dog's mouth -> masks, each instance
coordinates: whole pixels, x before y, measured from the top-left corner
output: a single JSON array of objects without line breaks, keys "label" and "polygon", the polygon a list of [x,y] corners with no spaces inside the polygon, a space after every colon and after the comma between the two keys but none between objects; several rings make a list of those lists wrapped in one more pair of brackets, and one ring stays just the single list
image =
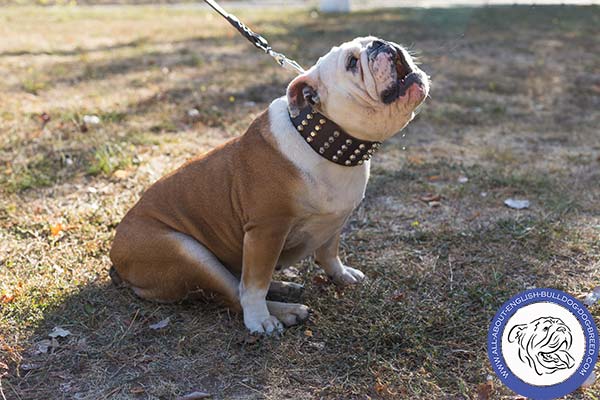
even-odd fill
[{"label": "dog's mouth", "polygon": [[395,54],[393,59],[396,75],[396,81],[381,93],[381,97],[384,104],[390,104],[405,95],[407,91],[413,84],[417,84],[423,88],[423,74],[413,69],[406,58],[402,50],[398,49],[395,49]]},{"label": "dog's mouth", "polygon": [[575,363],[574,358],[568,353],[569,345],[569,341],[565,339],[566,340],[558,341],[547,346],[549,351],[545,352],[541,350],[538,354],[538,359],[545,368],[553,370],[558,369],[568,369],[573,367]]}]

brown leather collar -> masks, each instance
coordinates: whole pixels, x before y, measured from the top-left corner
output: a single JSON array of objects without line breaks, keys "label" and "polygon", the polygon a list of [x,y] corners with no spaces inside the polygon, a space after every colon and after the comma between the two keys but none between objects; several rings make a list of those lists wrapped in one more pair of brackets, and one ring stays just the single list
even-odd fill
[{"label": "brown leather collar", "polygon": [[365,161],[370,159],[373,154],[379,147],[381,143],[361,140],[354,137],[345,132],[341,127],[318,112],[313,110],[311,106],[306,106],[297,117],[289,116],[296,129],[315,152],[330,161],[343,166],[351,166],[362,165]]}]

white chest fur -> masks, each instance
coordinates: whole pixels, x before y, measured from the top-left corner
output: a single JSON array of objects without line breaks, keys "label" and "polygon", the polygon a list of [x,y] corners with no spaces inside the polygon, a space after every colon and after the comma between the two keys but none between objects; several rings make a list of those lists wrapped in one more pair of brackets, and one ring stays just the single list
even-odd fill
[{"label": "white chest fur", "polygon": [[288,265],[312,253],[340,230],[350,214],[363,199],[369,175],[370,162],[366,162],[360,166],[346,167],[331,162],[317,154],[313,150],[298,133],[289,118],[286,97],[274,100],[269,107],[269,113],[272,132],[282,153],[297,167],[302,177],[304,186],[301,195],[297,199],[300,212],[298,223],[294,226],[287,239],[284,250],[295,249],[293,258],[281,260],[284,265]]},{"label": "white chest fur", "polygon": [[269,114],[272,132],[282,152],[299,170],[306,186],[303,198],[299,199],[303,208],[310,214],[346,217],[360,202],[364,195],[369,176],[370,162],[365,162],[362,166],[347,167],[336,164],[327,160],[316,153],[304,140],[298,133],[289,118],[286,98],[282,97],[273,101],[269,108]]}]

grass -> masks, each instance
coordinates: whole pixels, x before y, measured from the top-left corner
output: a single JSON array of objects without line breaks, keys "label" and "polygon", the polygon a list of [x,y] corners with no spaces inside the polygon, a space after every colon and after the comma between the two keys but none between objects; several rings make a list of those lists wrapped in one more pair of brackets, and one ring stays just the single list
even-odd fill
[{"label": "grass", "polygon": [[[0,9],[0,214],[0,360],[9,366],[0,388],[8,399],[61,398],[173,398],[194,391],[207,391],[215,398],[279,399],[284,398],[473,399],[492,371],[485,350],[487,325],[499,306],[512,294],[529,287],[556,287],[581,297],[600,282],[599,89],[598,82],[600,9],[596,7],[505,7],[391,10],[322,17],[309,10],[245,10],[238,15],[270,40],[274,46],[307,67],[334,45],[359,35],[373,34],[412,45],[433,81],[432,97],[408,129],[385,144],[375,160],[367,196],[349,222],[342,241],[344,261],[363,270],[370,280],[362,286],[342,290],[330,285],[310,259],[295,266],[303,273],[294,280],[307,286],[303,301],[315,311],[308,323],[287,330],[282,338],[253,341],[246,335],[241,318],[216,305],[193,302],[171,305],[148,303],[110,285],[108,253],[116,225],[147,186],[189,158],[242,133],[252,119],[283,91],[292,77],[246,43],[219,18],[203,10],[138,6],[102,8],[70,7],[8,7]],[[45,353],[39,349],[56,325],[71,331],[70,337],[56,339]],[[502,202],[509,197],[530,199],[530,210],[508,210]],[[600,398],[597,383],[568,397],[572,399]],[[494,400],[512,395],[495,379]],[[431,193],[442,195],[436,208],[420,199]],[[170,316],[168,327],[155,331],[148,326]],[[99,116],[100,125],[83,124],[84,115]],[[600,307],[590,308],[597,319]]]}]

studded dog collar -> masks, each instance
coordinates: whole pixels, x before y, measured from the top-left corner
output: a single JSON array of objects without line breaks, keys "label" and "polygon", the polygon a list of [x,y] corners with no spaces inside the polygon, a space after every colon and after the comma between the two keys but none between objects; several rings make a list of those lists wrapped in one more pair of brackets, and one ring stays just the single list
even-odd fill
[{"label": "studded dog collar", "polygon": [[318,112],[313,110],[310,105],[302,110],[298,116],[290,118],[296,129],[305,140],[316,153],[330,161],[343,166],[351,166],[362,165],[364,161],[369,160],[374,153],[380,147],[380,142],[365,141],[355,138],[344,131],[341,127]]}]

